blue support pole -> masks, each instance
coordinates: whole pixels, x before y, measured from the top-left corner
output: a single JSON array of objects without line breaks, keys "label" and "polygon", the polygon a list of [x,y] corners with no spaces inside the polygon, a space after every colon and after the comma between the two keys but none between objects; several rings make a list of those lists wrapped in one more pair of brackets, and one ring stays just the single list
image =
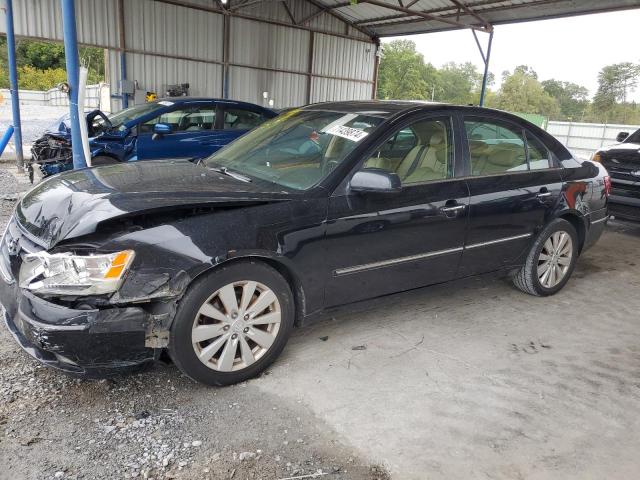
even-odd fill
[{"label": "blue support pole", "polygon": [[[80,130],[80,118],[78,106],[79,64],[75,15],[75,0],[61,0],[65,54],[67,75],[70,91],[69,99],[70,101],[70,112],[73,165],[74,169],[87,167],[84,155]],[[83,121],[87,121],[86,120],[83,112]]]},{"label": "blue support pole", "polygon": [[10,125],[0,140],[0,157],[14,132],[14,126]]},{"label": "blue support pole", "polygon": [[[122,84],[126,79],[127,74],[126,73],[126,54],[123,50],[120,54],[121,79],[121,90],[122,88]],[[122,108],[124,109],[128,107],[128,94],[124,92],[121,92],[122,100]]]},{"label": "blue support pole", "polygon": [[22,143],[21,124],[19,102],[18,85],[17,68],[15,50],[15,40],[13,16],[13,7],[12,0],[6,0],[6,28],[7,38],[8,60],[9,73],[12,108],[14,136],[14,141],[16,152],[17,166],[19,170],[23,170],[24,162]]}]

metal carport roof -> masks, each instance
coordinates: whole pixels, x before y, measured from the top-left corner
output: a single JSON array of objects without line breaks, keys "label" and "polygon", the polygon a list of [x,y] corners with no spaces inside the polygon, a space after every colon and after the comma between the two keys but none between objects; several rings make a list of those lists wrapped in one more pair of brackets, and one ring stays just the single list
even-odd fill
[{"label": "metal carport roof", "polygon": [[341,0],[313,0],[314,4],[339,17],[373,37],[394,36],[433,32],[463,28],[472,28],[489,31],[492,25],[531,21],[636,8],[640,8],[640,0],[358,0],[353,2]]}]

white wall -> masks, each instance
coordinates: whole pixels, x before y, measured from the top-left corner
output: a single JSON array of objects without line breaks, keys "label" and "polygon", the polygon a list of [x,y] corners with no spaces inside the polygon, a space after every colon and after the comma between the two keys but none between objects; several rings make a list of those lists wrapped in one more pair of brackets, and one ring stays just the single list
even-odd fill
[{"label": "white wall", "polygon": [[599,148],[616,142],[616,137],[619,132],[627,132],[631,133],[640,128],[640,125],[604,124],[581,123],[552,121],[548,121],[547,131],[553,135],[568,148],[578,156],[582,158],[588,158]]},{"label": "white wall", "polygon": [[[61,106],[69,106],[68,96],[56,88],[47,91],[25,90],[19,90],[18,94],[21,105]],[[85,108],[100,108],[106,112],[110,112],[110,105],[104,103],[105,97],[109,98],[109,84],[98,84],[96,85],[87,85],[85,96]],[[9,89],[0,89],[0,94],[4,99],[5,103],[9,103],[11,95]]]}]

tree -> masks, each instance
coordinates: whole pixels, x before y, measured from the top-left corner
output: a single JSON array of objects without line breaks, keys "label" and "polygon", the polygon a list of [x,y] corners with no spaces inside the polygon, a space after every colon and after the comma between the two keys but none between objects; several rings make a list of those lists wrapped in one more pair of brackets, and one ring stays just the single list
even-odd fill
[{"label": "tree", "polygon": [[498,108],[514,112],[541,114],[548,117],[556,117],[560,114],[560,109],[558,101],[546,92],[537,78],[537,74],[531,68],[524,66],[519,66],[511,73],[507,71],[503,73],[503,81],[495,101]]},{"label": "tree", "polygon": [[560,113],[559,120],[569,120],[578,121],[582,120],[589,106],[589,92],[587,88],[571,82],[561,81],[553,79],[549,79],[541,82],[545,92],[558,101],[560,108]]},{"label": "tree", "polygon": [[[18,68],[18,81],[20,89],[46,90],[54,87],[59,83],[66,80],[64,47],[62,43],[19,39],[16,46],[16,61]],[[80,62],[88,68],[88,84],[97,83],[104,80],[105,71],[103,50],[95,47],[79,47]],[[6,36],[0,34],[0,88],[9,88],[8,65],[6,43]]]},{"label": "tree", "polygon": [[26,40],[17,41],[16,51],[16,55],[18,66],[27,66],[42,70],[60,68],[65,69],[65,53],[63,44],[51,42],[45,42]]},{"label": "tree", "polygon": [[478,71],[475,65],[469,62],[460,64],[452,62],[443,65],[439,72],[442,90],[441,94],[437,99],[444,102],[456,104],[477,104],[479,99],[479,92],[481,87],[483,75]]},{"label": "tree", "polygon": [[[616,108],[620,101],[623,105],[627,103],[627,96],[629,92],[634,91],[638,84],[638,79],[640,76],[640,65],[628,62],[621,63],[606,66],[599,72],[598,79],[599,86],[593,102],[594,112],[599,112],[605,122],[610,121],[626,121],[625,109]],[[622,118],[615,114],[614,111],[622,112]]]},{"label": "tree", "polygon": [[378,84],[378,98],[385,99],[426,99],[430,98],[429,80],[436,78],[436,69],[430,64],[425,64],[423,56],[417,52],[415,42],[407,40],[395,40],[384,45],[382,57],[380,62]]}]

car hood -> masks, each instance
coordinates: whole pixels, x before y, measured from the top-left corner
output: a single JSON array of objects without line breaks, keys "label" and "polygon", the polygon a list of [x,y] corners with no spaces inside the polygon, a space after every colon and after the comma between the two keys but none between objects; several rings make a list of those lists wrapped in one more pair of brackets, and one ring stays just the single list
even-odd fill
[{"label": "car hood", "polygon": [[624,143],[619,143],[600,148],[599,151],[614,154],[614,153],[629,154],[638,154],[640,148],[640,144],[636,143],[626,142],[622,142]]},{"label": "car hood", "polygon": [[154,212],[184,207],[208,205],[234,206],[251,205],[288,200],[292,194],[266,182],[246,183],[185,160],[163,160],[138,162],[77,170],[57,175],[39,184],[25,195],[16,208],[16,218],[31,239],[45,248],[50,248],[61,241],[93,233],[100,222],[119,217],[131,216],[144,212]]}]

